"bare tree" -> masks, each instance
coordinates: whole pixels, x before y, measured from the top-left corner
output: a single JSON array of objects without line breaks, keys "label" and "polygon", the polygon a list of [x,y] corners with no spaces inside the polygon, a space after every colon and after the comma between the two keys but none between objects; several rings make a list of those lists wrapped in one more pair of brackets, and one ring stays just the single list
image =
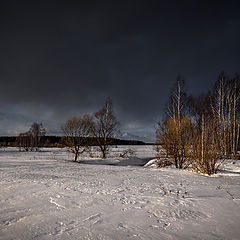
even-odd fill
[{"label": "bare tree", "polygon": [[31,134],[28,130],[28,132],[22,133],[21,132],[17,138],[17,145],[19,149],[19,151],[29,151],[31,148]]},{"label": "bare tree", "polygon": [[[190,148],[190,144],[192,137],[192,126],[191,119],[187,117],[186,111],[187,95],[185,89],[185,83],[183,79],[179,76],[176,81],[170,93],[168,103],[167,102],[166,115],[165,120],[158,123],[156,138],[157,137],[156,145],[160,143],[165,150],[168,156],[174,158],[176,168],[183,168],[187,167],[188,163],[188,152]],[[161,151],[161,148],[157,147],[155,148],[157,151]]]},{"label": "bare tree", "polygon": [[221,163],[225,160],[221,158],[222,154],[221,155],[220,142],[218,136],[216,127],[217,125],[209,117],[203,113],[202,112],[201,119],[201,125],[195,128],[195,132],[193,140],[192,149],[192,167],[198,172],[199,172],[210,175],[216,173],[216,172],[221,164]]},{"label": "bare tree", "polygon": [[237,153],[239,142],[239,135],[240,117],[240,79],[239,74],[238,76],[237,73],[232,82],[233,96],[233,108],[232,106],[233,111],[233,115],[232,120],[233,120],[232,129],[232,151],[233,155],[236,155]]},{"label": "bare tree", "polygon": [[232,155],[236,155],[237,151],[237,147],[239,142],[239,104],[240,98],[239,94],[240,82],[237,74],[234,79],[227,79],[223,71],[219,76],[219,77],[215,84],[214,88],[212,101],[211,105],[218,125],[218,134],[221,141],[221,145],[222,155],[228,157]]},{"label": "bare tree", "polygon": [[220,145],[221,145],[218,128],[217,119],[212,109],[211,104],[212,97],[210,93],[206,94],[203,94],[197,97],[192,97],[190,107],[192,115],[191,116],[194,122],[194,127],[192,143],[191,150],[189,153],[189,159],[191,163],[193,168],[198,172],[211,175],[216,172],[219,167],[221,163],[221,150]]},{"label": "bare tree", "polygon": [[45,137],[46,132],[45,128],[44,128],[42,123],[40,123],[34,122],[31,126],[29,131],[31,136],[31,151],[38,151],[41,146],[41,139],[44,135]]},{"label": "bare tree", "polygon": [[45,137],[46,131],[44,127],[43,127],[42,123],[39,123],[35,122],[31,125],[30,130],[24,133],[20,133],[18,137],[17,138],[17,142],[20,152],[21,150],[30,151],[38,151],[41,146],[41,140],[44,135]]},{"label": "bare tree", "polygon": [[111,144],[111,141],[118,129],[119,123],[113,112],[112,101],[110,97],[109,96],[106,100],[104,107],[97,112],[94,113],[94,120],[91,127],[93,136],[96,138],[98,146],[101,152],[102,156],[102,158],[106,158],[109,151],[109,144]]},{"label": "bare tree", "polygon": [[176,119],[180,120],[185,114],[186,112],[186,108],[187,96],[185,88],[185,81],[180,77],[182,76],[178,76],[170,93],[169,98],[165,112],[168,119],[169,118]]},{"label": "bare tree", "polygon": [[78,159],[79,155],[84,153],[88,147],[88,141],[87,137],[89,137],[90,131],[91,129],[92,119],[90,116],[86,115],[82,117],[73,117],[69,118],[66,122],[61,128],[65,136],[64,137],[64,141],[66,145],[73,154],[74,152],[74,161],[76,162]]}]

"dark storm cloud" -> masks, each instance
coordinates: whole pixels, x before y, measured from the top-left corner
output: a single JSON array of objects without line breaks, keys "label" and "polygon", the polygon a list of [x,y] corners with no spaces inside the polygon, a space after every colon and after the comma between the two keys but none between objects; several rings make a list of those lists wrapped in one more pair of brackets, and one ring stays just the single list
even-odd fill
[{"label": "dark storm cloud", "polygon": [[84,4],[71,1],[59,1],[55,2],[32,1],[28,3],[21,1],[5,1],[0,8],[0,82],[0,111],[6,121],[2,120],[1,133],[7,132],[3,128],[13,128],[17,131],[18,124],[22,126],[39,119],[45,123],[50,131],[57,131],[60,125],[69,115],[87,113],[97,110],[103,103],[106,96],[111,96],[114,101],[115,108],[124,129],[145,128],[152,126],[162,111],[167,98],[168,92],[177,75],[181,74],[186,80],[189,90],[196,93],[210,88],[220,72],[224,69],[229,75],[239,71],[240,36],[239,31],[240,27],[239,4],[235,1],[221,1],[215,2],[193,1],[90,1]]}]

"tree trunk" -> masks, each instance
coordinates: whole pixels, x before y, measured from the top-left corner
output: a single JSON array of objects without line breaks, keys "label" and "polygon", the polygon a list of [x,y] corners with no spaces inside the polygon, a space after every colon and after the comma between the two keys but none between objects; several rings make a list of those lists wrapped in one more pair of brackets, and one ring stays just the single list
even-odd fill
[{"label": "tree trunk", "polygon": [[102,151],[102,158],[105,159],[106,157],[106,153],[103,149]]},{"label": "tree trunk", "polygon": [[202,138],[201,143],[202,141],[201,146],[201,154],[202,164],[204,161],[204,133],[205,129],[204,124],[204,114],[202,114]]},{"label": "tree trunk", "polygon": [[237,98],[236,100],[237,88],[237,83],[235,79],[234,84],[234,93],[233,108],[233,143],[232,141],[233,147],[232,145],[233,149],[233,153],[235,156],[237,152],[236,148],[237,148],[236,144],[237,146],[236,141],[236,104],[237,100],[236,102]]},{"label": "tree trunk", "polygon": [[75,153],[75,156],[74,161],[77,162],[78,157],[78,153]]}]

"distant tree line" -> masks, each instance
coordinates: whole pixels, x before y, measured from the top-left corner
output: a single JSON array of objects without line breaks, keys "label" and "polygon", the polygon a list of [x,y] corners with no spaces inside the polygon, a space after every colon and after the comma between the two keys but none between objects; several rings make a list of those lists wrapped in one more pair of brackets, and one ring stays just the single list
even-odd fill
[{"label": "distant tree line", "polygon": [[173,158],[176,168],[186,168],[191,165],[192,168],[199,172],[211,175],[216,172],[221,164],[225,159],[230,157],[237,158],[237,152],[239,144],[240,114],[240,79],[238,75],[235,75],[234,78],[229,78],[222,72],[219,76],[211,92],[197,96],[188,95],[185,88],[185,81],[180,77],[178,77],[170,93],[168,102],[166,107],[165,116],[158,124],[156,135],[157,136],[156,149],[161,156],[161,147],[164,149],[167,156]]},{"label": "distant tree line", "polygon": [[[41,147],[50,148],[56,147],[57,148],[61,148],[66,146],[64,141],[65,141],[63,136],[56,136],[50,135],[46,135],[42,137],[41,138]],[[112,138],[111,140],[110,138],[110,145],[151,145],[151,144],[143,142],[144,141],[134,140],[124,140],[116,138]],[[18,144],[17,140],[18,136],[0,136],[0,146],[3,147],[19,147]],[[97,142],[95,138],[93,137],[87,137],[86,136],[85,141],[88,141],[89,146],[96,146],[97,144]]]}]

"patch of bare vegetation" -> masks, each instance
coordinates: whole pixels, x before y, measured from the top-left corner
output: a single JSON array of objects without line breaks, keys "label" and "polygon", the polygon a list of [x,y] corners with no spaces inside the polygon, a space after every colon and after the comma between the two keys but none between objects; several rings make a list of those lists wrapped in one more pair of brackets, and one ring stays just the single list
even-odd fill
[{"label": "patch of bare vegetation", "polygon": [[137,156],[136,155],[136,153],[133,149],[129,148],[125,150],[121,153],[120,153],[119,157],[124,158],[129,158]]},{"label": "patch of bare vegetation", "polygon": [[170,166],[174,164],[173,161],[172,161],[168,159],[163,159],[159,160],[156,164],[157,168],[162,168]]}]

